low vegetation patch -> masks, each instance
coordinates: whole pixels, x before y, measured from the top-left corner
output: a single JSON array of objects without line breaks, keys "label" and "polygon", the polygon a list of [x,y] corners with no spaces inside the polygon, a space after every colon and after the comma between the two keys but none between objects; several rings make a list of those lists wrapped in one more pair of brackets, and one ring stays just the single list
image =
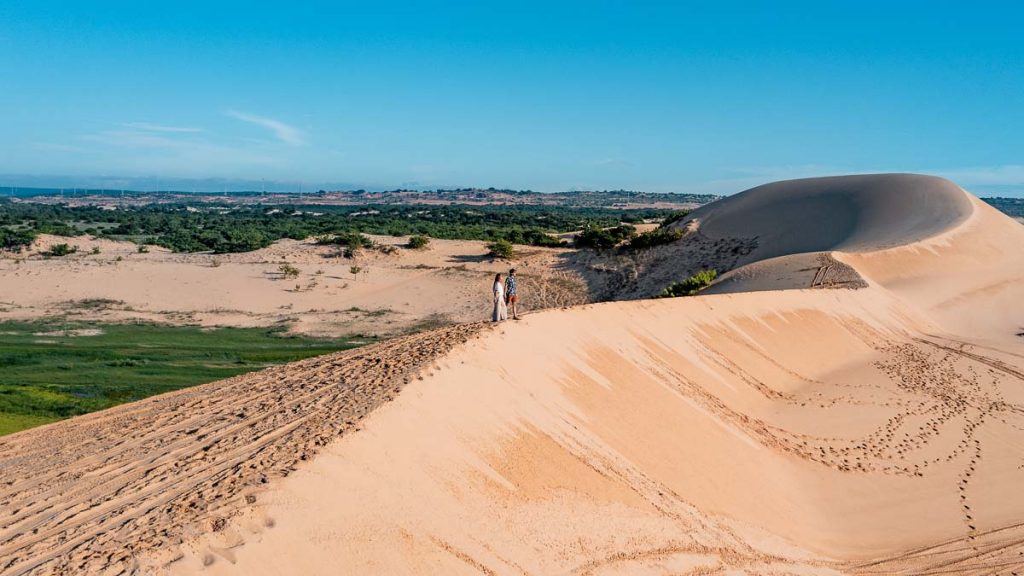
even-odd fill
[{"label": "low vegetation patch", "polygon": [[673,283],[664,289],[658,296],[659,298],[689,296],[694,295],[711,284],[717,277],[717,270],[712,269],[708,270],[702,270],[682,281]]},{"label": "low vegetation patch", "polygon": [[33,230],[18,230],[0,227],[0,249],[16,252],[20,252],[29,246],[36,239],[38,234]]},{"label": "low vegetation patch", "polygon": [[296,267],[290,264],[286,263],[281,263],[278,269],[281,274],[283,278],[288,279],[297,278],[301,271]]},{"label": "low vegetation patch", "polygon": [[88,298],[86,299],[72,300],[64,303],[63,307],[70,310],[100,311],[118,308],[123,308],[125,305],[125,301],[106,298]]},{"label": "low vegetation patch", "polygon": [[[252,328],[221,328],[213,329],[145,324],[122,324],[39,322],[0,322],[0,435],[6,433],[144,398],[153,395],[224,378],[274,365],[354,347],[358,344],[348,339],[319,339],[285,336],[280,329]],[[37,333],[66,334],[40,340]],[[90,329],[95,335],[88,337],[72,336]]]},{"label": "low vegetation patch", "polygon": [[670,228],[660,228],[640,234],[632,238],[626,243],[626,248],[634,250],[647,249],[671,243],[681,239],[685,234],[682,230]]},{"label": "low vegetation patch", "polygon": [[581,248],[607,249],[614,248],[622,242],[636,237],[636,229],[633,225],[623,224],[618,226],[608,227],[602,227],[595,225],[590,225],[584,228],[575,239],[574,243],[576,247]]},{"label": "low vegetation patch", "polygon": [[414,235],[409,238],[408,247],[412,249],[422,250],[427,248],[430,242],[430,238],[422,235]]},{"label": "low vegetation patch", "polygon": [[344,232],[317,237],[317,244],[324,245],[332,245],[343,246],[355,249],[370,248],[374,247],[374,242],[368,237],[360,233],[354,232]]},{"label": "low vegetation patch", "polygon": [[77,252],[78,250],[77,246],[71,246],[66,243],[54,244],[44,255],[52,257],[63,257]]},{"label": "low vegetation patch", "polygon": [[509,260],[514,257],[515,253],[514,247],[512,243],[506,240],[498,240],[487,245],[489,252],[489,254],[492,258]]},{"label": "low vegetation patch", "polygon": [[689,215],[690,211],[688,210],[680,210],[672,213],[666,217],[662,221],[658,227],[664,229],[675,223],[683,220]]}]

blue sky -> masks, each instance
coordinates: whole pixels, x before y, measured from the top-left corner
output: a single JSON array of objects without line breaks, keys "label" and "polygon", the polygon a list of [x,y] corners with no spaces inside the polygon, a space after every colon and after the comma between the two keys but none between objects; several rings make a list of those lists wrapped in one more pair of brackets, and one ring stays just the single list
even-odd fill
[{"label": "blue sky", "polygon": [[116,180],[147,187],[187,179],[217,178],[225,188],[266,179],[274,186],[419,187],[488,186],[541,190],[625,188],[658,191],[730,193],[770,180],[823,174],[880,171],[915,171],[942,174],[981,194],[1024,194],[1024,42],[1020,38],[1024,10],[1013,3],[915,2],[366,2],[51,2],[0,2],[0,184]]}]

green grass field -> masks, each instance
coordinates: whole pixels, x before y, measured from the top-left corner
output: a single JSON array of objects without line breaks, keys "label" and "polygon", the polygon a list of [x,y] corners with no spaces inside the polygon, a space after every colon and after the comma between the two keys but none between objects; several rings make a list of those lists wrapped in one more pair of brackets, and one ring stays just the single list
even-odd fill
[{"label": "green grass field", "polygon": [[280,330],[261,328],[225,328],[209,329],[141,324],[95,324],[40,321],[36,322],[0,322],[0,435],[158,394],[224,378],[278,364],[354,347],[367,341],[284,337]]}]

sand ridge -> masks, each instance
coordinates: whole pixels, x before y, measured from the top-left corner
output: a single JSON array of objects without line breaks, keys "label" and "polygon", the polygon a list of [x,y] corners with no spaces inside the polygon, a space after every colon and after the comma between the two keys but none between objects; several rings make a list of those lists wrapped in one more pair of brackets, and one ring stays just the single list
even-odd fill
[{"label": "sand ridge", "polygon": [[[1024,570],[1024,500],[1016,494],[1024,476],[1019,449],[1024,443],[1024,312],[1011,304],[1024,298],[1023,228],[944,180],[915,175],[877,175],[776,183],[696,211],[690,244],[661,247],[641,263],[668,276],[673,256],[703,251],[739,267],[729,289],[692,298],[605,303],[547,310],[485,331],[480,325],[448,328],[167,395],[0,439],[0,554],[3,574],[137,571],[176,574],[732,574],[1010,574]],[[624,276],[618,294],[644,287]]]},{"label": "sand ridge", "polygon": [[164,395],[0,438],[0,503],[4,512],[0,528],[0,573],[92,573],[103,569],[139,569],[136,557],[144,552],[168,550],[198,530],[220,531],[231,517],[257,501],[259,490],[272,479],[286,476],[331,440],[354,430],[370,411],[387,401],[438,356],[474,336],[485,324],[460,325],[294,363]]}]

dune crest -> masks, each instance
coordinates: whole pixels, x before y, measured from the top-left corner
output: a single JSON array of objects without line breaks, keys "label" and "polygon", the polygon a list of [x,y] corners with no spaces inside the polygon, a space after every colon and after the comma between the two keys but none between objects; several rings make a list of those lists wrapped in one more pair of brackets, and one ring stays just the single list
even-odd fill
[{"label": "dune crest", "polygon": [[[794,574],[1007,573],[1024,568],[1024,499],[1016,493],[1024,478],[1020,452],[1024,435],[1024,315],[1020,312],[1023,228],[944,180],[914,175],[877,175],[782,182],[760,187],[694,212],[689,223],[709,240],[756,239],[721,283],[696,298],[603,303],[544,312],[490,329],[430,333],[333,358],[251,375],[259,398],[288,383],[283,401],[309,377],[309,421],[331,422],[329,406],[339,405],[366,418],[287,476],[235,493],[237,500],[215,500],[219,522],[204,526],[148,514],[163,505],[187,516],[191,500],[202,506],[221,483],[217,465],[188,468],[200,492],[185,487],[165,501],[143,487],[153,465],[165,479],[176,462],[201,461],[208,441],[176,436],[165,446],[154,440],[133,459],[116,433],[138,424],[137,409],[191,395],[183,392],[0,439],[0,499],[15,515],[0,522],[6,574],[128,569],[171,574],[710,574],[717,573]],[[192,404],[219,440],[215,454],[229,471],[261,462],[243,455],[252,448],[243,421],[234,427],[222,394],[238,394],[240,380],[195,391],[210,402]],[[58,444],[79,426],[106,421],[109,432],[47,476],[45,449],[26,453],[25,446]],[[306,421],[274,401],[262,408],[291,427],[270,427],[272,438],[308,438]],[[166,537],[161,546],[137,545],[147,528]],[[369,393],[353,397],[329,385],[338,379]],[[415,381],[386,404],[407,378]],[[133,481],[111,481],[110,470]],[[159,424],[144,437],[160,438]],[[412,355],[397,371],[388,367]]]}]

